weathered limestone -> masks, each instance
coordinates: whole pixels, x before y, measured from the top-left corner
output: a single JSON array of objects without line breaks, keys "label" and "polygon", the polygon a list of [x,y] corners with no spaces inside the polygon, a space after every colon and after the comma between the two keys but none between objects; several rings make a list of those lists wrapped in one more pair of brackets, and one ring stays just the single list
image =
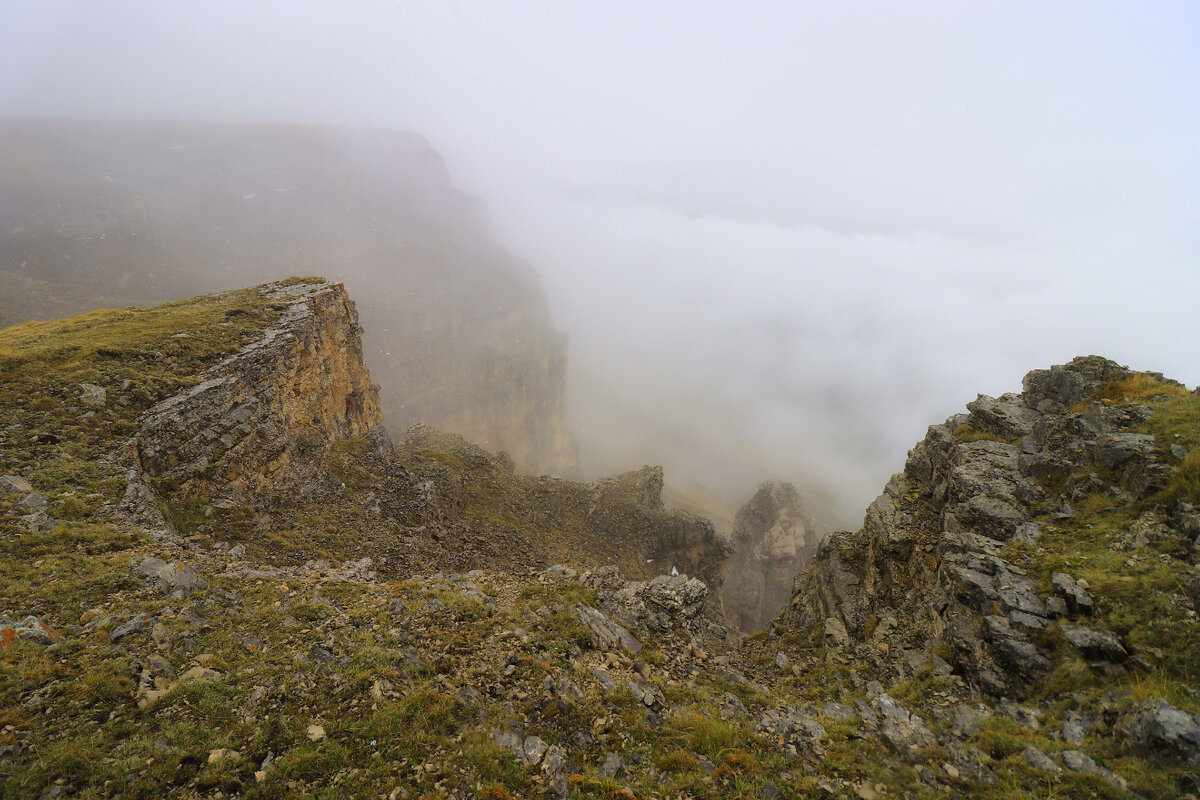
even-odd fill
[{"label": "weathered limestone", "polygon": [[262,338],[211,368],[207,380],[156,405],[143,416],[136,440],[137,455],[144,473],[153,480],[167,482],[183,494],[203,490],[235,496],[252,496],[269,489],[278,489],[286,479],[302,489],[317,455],[334,439],[364,435],[381,421],[377,388],[372,386],[362,358],[362,346],[355,308],[341,284],[270,284],[265,290],[269,299],[285,306],[277,323]]}]

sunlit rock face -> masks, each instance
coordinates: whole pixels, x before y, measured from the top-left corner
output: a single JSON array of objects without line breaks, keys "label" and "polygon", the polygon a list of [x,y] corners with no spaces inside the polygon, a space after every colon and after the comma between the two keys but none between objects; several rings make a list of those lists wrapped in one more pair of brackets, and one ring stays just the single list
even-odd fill
[{"label": "sunlit rock face", "polygon": [[495,243],[479,202],[453,189],[441,157],[417,134],[279,125],[122,122],[0,121],[0,326],[69,315],[97,307],[155,303],[239,285],[310,274],[345,283],[361,314],[365,360],[382,389],[384,420],[397,431],[421,420],[511,455],[521,471],[570,475],[576,467],[575,449],[565,423],[566,337],[552,325],[539,275]]},{"label": "sunlit rock face", "polygon": [[723,589],[726,614],[744,633],[765,628],[790,598],[794,575],[808,564],[816,550],[818,538],[811,521],[803,509],[798,491],[791,483],[770,481],[763,483],[753,497],[737,512],[732,535],[734,551],[726,566]]}]

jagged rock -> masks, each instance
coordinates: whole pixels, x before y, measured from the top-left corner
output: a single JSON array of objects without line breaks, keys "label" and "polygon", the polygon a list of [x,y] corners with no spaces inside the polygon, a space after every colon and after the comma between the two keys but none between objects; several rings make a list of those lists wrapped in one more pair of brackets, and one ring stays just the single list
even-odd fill
[{"label": "jagged rock", "polygon": [[1089,660],[1097,661],[1120,662],[1128,659],[1128,653],[1117,636],[1111,632],[1106,630],[1074,625],[1062,625],[1061,630],[1066,639]]},{"label": "jagged rock", "polygon": [[797,490],[791,483],[769,481],[761,484],[756,493],[736,514],[732,535],[734,552],[725,566],[722,593],[726,614],[742,631],[749,632],[765,628],[789,599],[795,575],[811,561],[819,540],[811,520],[804,511]]},{"label": "jagged rock", "polygon": [[1054,590],[1066,603],[1069,613],[1074,614],[1091,615],[1094,609],[1094,602],[1090,594],[1083,588],[1069,575],[1060,572],[1052,573],[1051,579]]},{"label": "jagged rock", "polygon": [[1194,765],[1200,764],[1200,717],[1189,715],[1162,700],[1142,704],[1121,718],[1115,728],[1115,733],[1127,749],[1147,755],[1167,762]]},{"label": "jagged rock", "polygon": [[885,693],[879,695],[872,703],[872,707],[878,712],[881,718],[879,733],[888,747],[898,754],[908,756],[914,756],[921,750],[934,744],[934,737],[921,719]]},{"label": "jagged rock", "polygon": [[598,646],[603,648],[620,647],[632,653],[638,653],[641,649],[641,644],[627,629],[610,619],[601,612],[591,607],[580,604],[575,607],[575,612],[586,627],[591,630],[596,639]]},{"label": "jagged rock", "polygon": [[709,589],[701,580],[682,574],[656,576],[648,581],[626,580],[613,568],[602,568],[582,578],[584,585],[597,589],[597,601],[610,616],[634,628],[644,635],[650,635],[678,628],[692,632],[698,628]]}]

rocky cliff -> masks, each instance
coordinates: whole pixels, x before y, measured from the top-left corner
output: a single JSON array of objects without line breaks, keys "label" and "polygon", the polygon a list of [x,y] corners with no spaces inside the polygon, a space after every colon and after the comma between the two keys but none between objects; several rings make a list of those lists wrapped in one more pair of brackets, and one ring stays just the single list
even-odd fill
[{"label": "rocky cliff", "polygon": [[734,624],[747,633],[767,627],[791,597],[793,581],[797,573],[810,562],[820,540],[813,523],[804,510],[798,492],[792,483],[769,481],[763,483],[753,497],[739,509],[734,520],[731,541],[734,551],[726,564],[724,573],[723,592],[726,613]]},{"label": "rocky cliff", "polygon": [[363,436],[381,422],[378,387],[372,385],[364,363],[357,312],[342,285],[315,281],[272,284],[261,289],[264,300],[280,315],[260,339],[208,369],[204,381],[150,408],[141,418],[135,441],[138,464],[151,481],[184,495],[224,496],[241,500],[263,493],[299,489],[310,483],[323,454],[334,440]]},{"label": "rocky cliff", "polygon": [[4,120],[0,128],[0,326],[69,315],[95,308],[154,303],[297,274],[321,274],[346,284],[357,301],[366,332],[364,355],[383,392],[382,414],[395,431],[422,421],[510,454],[521,471],[570,475],[575,466],[575,448],[567,429],[564,394],[567,339],[553,326],[538,274],[495,242],[478,202],[455,190],[439,155],[416,134],[279,125],[40,121]]}]

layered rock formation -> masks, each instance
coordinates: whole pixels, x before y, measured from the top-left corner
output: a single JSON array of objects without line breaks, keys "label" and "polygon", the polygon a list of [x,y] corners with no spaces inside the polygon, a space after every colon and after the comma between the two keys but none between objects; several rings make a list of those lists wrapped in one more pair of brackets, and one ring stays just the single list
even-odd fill
[{"label": "layered rock formation", "polygon": [[281,312],[277,321],[262,338],[212,367],[201,383],[154,406],[141,418],[135,443],[139,465],[152,481],[169,485],[175,493],[224,495],[240,498],[282,489],[285,481],[302,488],[311,478],[332,440],[365,435],[381,421],[378,388],[372,385],[365,366],[356,310],[341,284],[287,282],[263,286],[261,292]]},{"label": "layered rock formation", "polygon": [[725,566],[723,589],[725,609],[730,620],[745,633],[766,628],[790,598],[795,575],[811,561],[819,540],[812,521],[804,511],[798,491],[791,483],[770,481],[763,483],[755,494],[736,514],[732,534],[733,553]]},{"label": "layered rock formation", "polygon": [[298,274],[318,274],[346,284],[357,301],[366,330],[365,359],[383,390],[383,415],[396,431],[423,421],[510,454],[523,472],[571,475],[576,451],[567,429],[564,396],[566,339],[552,324],[539,275],[496,243],[477,202],[452,188],[440,156],[416,134],[278,125],[27,121],[6,120],[0,124],[0,326],[69,315],[93,308],[155,303]]},{"label": "layered rock formation", "polygon": [[[821,633],[828,644],[848,650],[876,665],[901,664],[907,655],[941,656],[976,689],[992,697],[1024,697],[1074,659],[1099,675],[1119,676],[1132,667],[1150,669],[1157,659],[1133,645],[1126,631],[1114,632],[1091,622],[1094,604],[1086,582],[1062,571],[1044,583],[1030,576],[1029,567],[1040,563],[1020,548],[1052,547],[1048,525],[1068,530],[1080,507],[1115,509],[1100,522],[1159,529],[1159,537],[1187,537],[1175,557],[1182,557],[1194,537],[1188,527],[1192,507],[1168,490],[1186,453],[1179,445],[1167,446],[1139,427],[1155,416],[1151,407],[1122,399],[1121,386],[1164,398],[1185,394],[1180,386],[1153,373],[1135,373],[1102,358],[1088,357],[1026,375],[1021,394],[977,398],[964,413],[933,427],[867,511],[862,530],[834,534],[821,545],[811,568],[796,579],[795,595],[778,623],[786,629]],[[1191,600],[1171,594],[1168,607],[1182,616]],[[1115,539],[1099,542],[1095,552],[1135,546]]]}]

